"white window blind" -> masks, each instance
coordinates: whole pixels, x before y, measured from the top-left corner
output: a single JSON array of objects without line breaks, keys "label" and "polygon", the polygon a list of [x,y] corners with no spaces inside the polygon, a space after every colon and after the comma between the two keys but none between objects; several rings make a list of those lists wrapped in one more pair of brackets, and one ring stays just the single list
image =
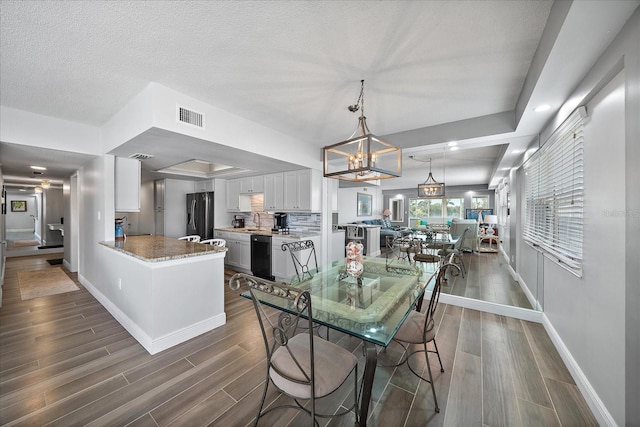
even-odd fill
[{"label": "white window blind", "polygon": [[584,197],[583,124],[584,107],[572,113],[558,129],[553,133],[542,147],[524,165],[525,176],[524,239],[581,277],[582,271],[583,218]]}]

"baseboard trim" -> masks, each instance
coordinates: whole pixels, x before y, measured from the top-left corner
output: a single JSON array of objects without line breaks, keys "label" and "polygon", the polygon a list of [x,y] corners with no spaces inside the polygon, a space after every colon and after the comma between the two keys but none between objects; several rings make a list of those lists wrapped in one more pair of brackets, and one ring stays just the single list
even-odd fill
[{"label": "baseboard trim", "polygon": [[564,343],[562,339],[547,317],[543,312],[542,323],[550,338],[565,364],[569,370],[577,386],[584,397],[589,407],[601,426],[607,426],[616,427],[617,424],[589,381],[577,362],[573,357],[571,353]]},{"label": "baseboard trim", "polygon": [[226,322],[226,313],[220,314],[154,339],[146,333],[131,319],[115,305],[88,280],[82,275],[78,273],[78,279],[82,284],[107,310],[149,353],[153,355],[225,324]]},{"label": "baseboard trim", "polygon": [[[440,301],[444,303],[499,315],[507,316],[519,319],[538,323],[542,323],[542,317],[543,313],[529,309],[518,307],[510,306],[453,295],[442,293],[440,295]],[[425,299],[429,298],[425,295]]]}]

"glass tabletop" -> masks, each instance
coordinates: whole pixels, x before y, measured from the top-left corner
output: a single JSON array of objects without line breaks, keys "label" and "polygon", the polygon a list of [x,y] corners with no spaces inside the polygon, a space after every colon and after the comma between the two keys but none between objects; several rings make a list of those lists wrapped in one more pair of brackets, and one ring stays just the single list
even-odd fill
[{"label": "glass tabletop", "polygon": [[[434,274],[437,269],[437,264],[410,264],[401,260],[392,260],[363,257],[364,271],[359,279],[346,275],[346,260],[337,261],[310,272],[314,276],[300,281],[296,276],[287,284],[310,292],[312,300],[312,315],[315,322],[377,344],[387,346],[397,330],[417,303],[423,296],[426,289],[433,286]],[[292,312],[291,307],[282,305],[282,299],[271,299],[266,294],[262,302],[282,310]],[[250,294],[246,292],[241,295],[250,298]]]}]

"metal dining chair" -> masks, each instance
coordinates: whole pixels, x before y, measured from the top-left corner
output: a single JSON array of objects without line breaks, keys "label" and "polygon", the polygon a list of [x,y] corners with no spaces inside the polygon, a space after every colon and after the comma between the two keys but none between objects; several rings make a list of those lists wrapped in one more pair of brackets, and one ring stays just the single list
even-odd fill
[{"label": "metal dining chair", "polygon": [[[440,292],[442,283],[446,280],[446,273],[451,264],[443,264],[438,271],[427,309],[424,313],[419,311],[412,311],[399,329],[393,339],[405,349],[402,359],[395,366],[399,366],[405,363],[414,374],[431,385],[435,406],[435,412],[440,412],[439,408],[428,354],[433,352],[437,355],[441,368],[441,372],[445,372],[436,343],[436,335],[435,314],[439,300]],[[428,374],[428,379],[424,377],[413,368],[409,362],[410,358],[417,353],[424,353],[425,357]],[[409,352],[410,345],[417,345],[421,347],[416,350]],[[427,344],[432,342],[434,350],[428,350]]]},{"label": "metal dining chair", "polygon": [[313,240],[307,240],[305,241],[297,241],[282,244],[281,249],[290,253],[294,266],[298,280],[301,281],[307,277],[312,279],[314,272],[318,269],[318,264],[316,252]]},{"label": "metal dining chair", "polygon": [[[357,405],[358,401],[358,359],[353,353],[331,342],[315,337],[312,331],[313,319],[312,300],[309,292],[282,284],[242,273],[237,273],[229,280],[229,285],[232,290],[238,290],[244,284],[248,287],[260,326],[267,356],[267,375],[263,394],[255,421],[254,426],[258,425],[258,420],[269,412],[280,409],[292,408],[307,413],[311,418],[311,426],[319,425],[315,417],[329,418],[339,415],[345,415],[353,411],[358,425]],[[316,399],[330,395],[341,387],[351,374],[354,379],[354,398],[352,406],[341,412],[332,414],[321,414],[316,411]],[[279,391],[292,398],[296,405],[273,405],[263,410],[270,383],[274,385]],[[272,308],[261,301],[269,301],[272,305],[289,308],[287,312],[281,312],[275,317]],[[310,401],[307,405],[303,405],[300,400]],[[306,324],[305,330],[300,330],[301,324]]]},{"label": "metal dining chair", "polygon": [[470,231],[467,227],[460,236],[452,248],[444,248],[440,250],[438,254],[442,257],[444,262],[449,262],[454,264],[458,269],[461,273],[464,279],[466,272],[466,268],[464,262],[464,255],[463,246],[465,239]]},{"label": "metal dining chair", "polygon": [[201,237],[198,235],[191,235],[187,236],[179,237],[178,240],[183,240],[191,242],[200,242]]},{"label": "metal dining chair", "polygon": [[202,240],[198,243],[222,247],[226,247],[226,240],[217,238],[213,239]]}]

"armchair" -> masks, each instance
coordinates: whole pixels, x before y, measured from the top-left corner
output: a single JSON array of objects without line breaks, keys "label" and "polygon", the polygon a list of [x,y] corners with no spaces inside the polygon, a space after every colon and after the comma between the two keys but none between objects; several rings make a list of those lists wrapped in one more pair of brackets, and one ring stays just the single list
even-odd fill
[{"label": "armchair", "polygon": [[475,252],[479,252],[478,235],[478,224],[476,220],[468,219],[469,220],[454,218],[452,221],[450,228],[450,234],[454,236],[462,235],[465,229],[469,229],[460,247],[461,250],[470,250]]}]

